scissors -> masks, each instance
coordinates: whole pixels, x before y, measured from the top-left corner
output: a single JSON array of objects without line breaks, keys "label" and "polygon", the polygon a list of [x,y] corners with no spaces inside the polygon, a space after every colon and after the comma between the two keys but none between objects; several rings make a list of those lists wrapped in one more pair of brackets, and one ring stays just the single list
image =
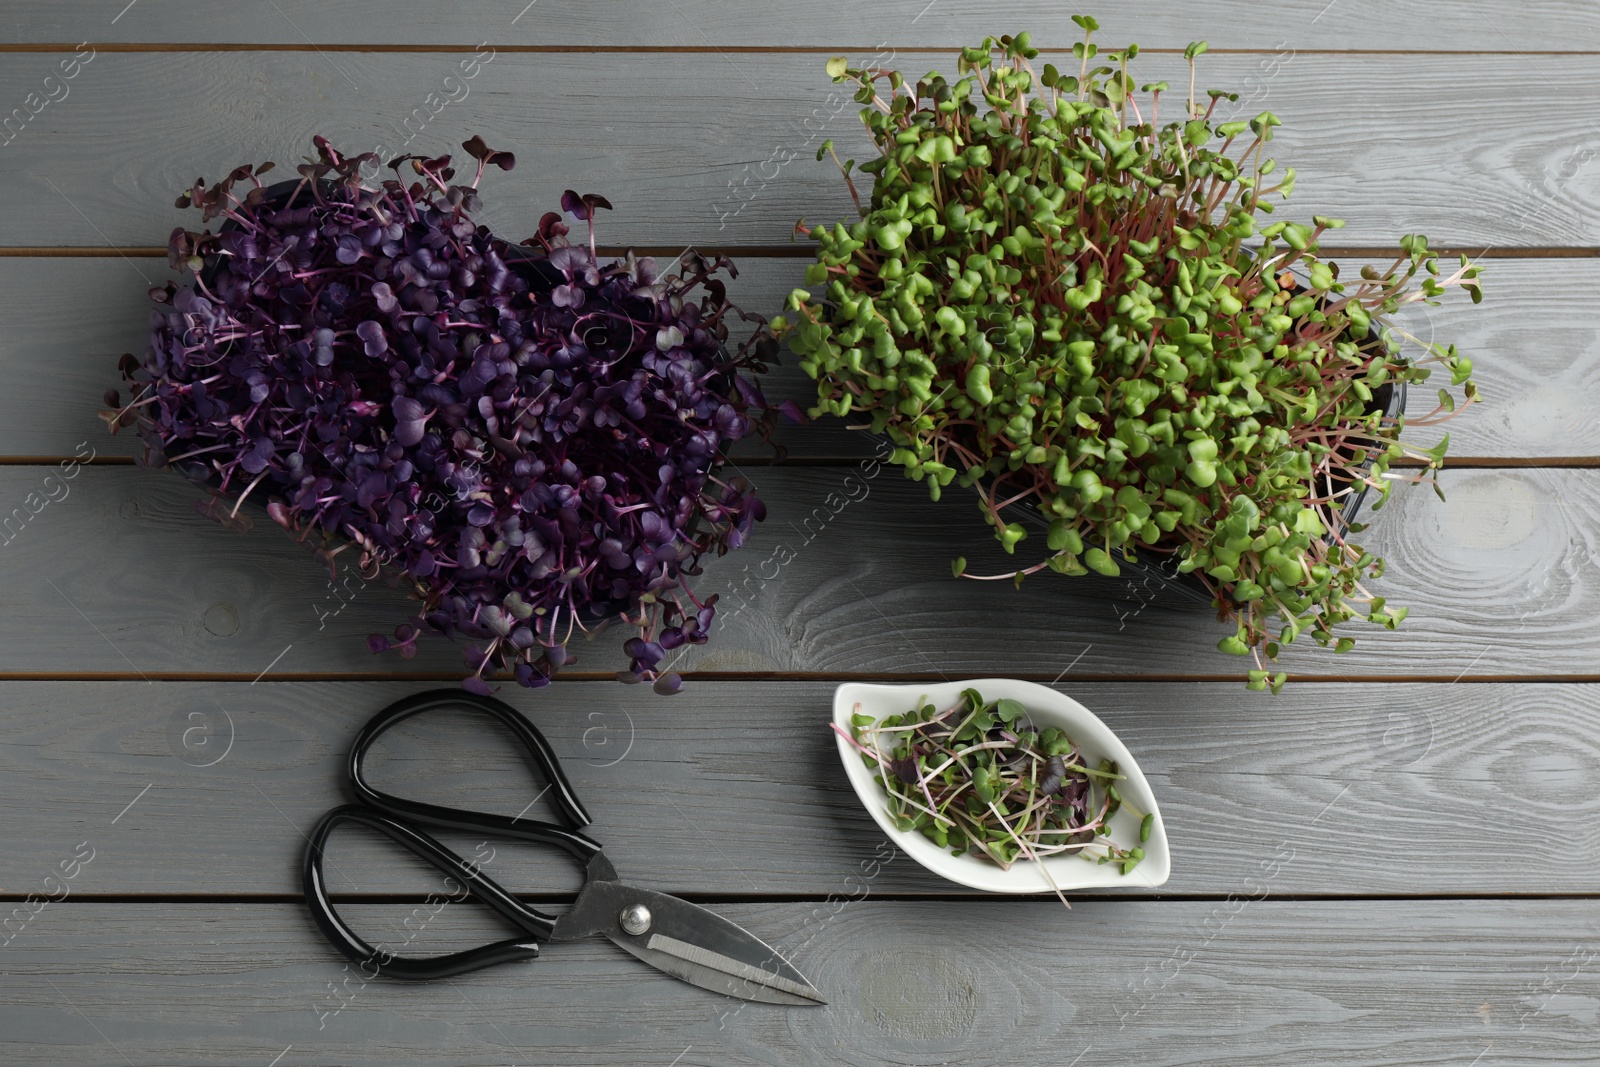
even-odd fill
[{"label": "scissors", "polygon": [[[552,748],[537,728],[515,709],[496,699],[456,689],[440,689],[403,698],[378,713],[358,732],[347,761],[348,775],[360,802],[329,810],[311,832],[303,866],[304,894],[314,920],[328,940],[369,975],[421,980],[443,978],[508,962],[538,958],[542,942],[567,942],[601,935],[645,962],[690,984],[747,1000],[786,1005],[826,1004],[825,999],[781,954],[741,927],[702,907],[673,896],[623,884],[600,843],[578,831],[592,821],[570,785]],[[431,958],[403,957],[364,940],[341,919],[330,901],[323,871],[325,842],[333,829],[348,822],[379,831],[463,885],[471,895],[511,922],[523,935]],[[396,796],[371,787],[362,767],[369,748],[390,727],[432,709],[465,707],[484,712],[510,729],[542,773],[564,825],[429,804]],[[554,846],[570,855],[583,868],[585,883],[570,909],[559,917],[533,909],[415,824]]]}]

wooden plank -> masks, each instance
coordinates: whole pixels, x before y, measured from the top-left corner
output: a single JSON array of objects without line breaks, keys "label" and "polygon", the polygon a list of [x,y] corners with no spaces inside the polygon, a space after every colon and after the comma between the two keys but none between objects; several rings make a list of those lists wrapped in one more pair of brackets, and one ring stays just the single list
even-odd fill
[{"label": "wooden plank", "polygon": [[[948,577],[947,561],[961,554],[975,574],[1009,573],[1019,562],[1043,559],[1042,524],[1012,557],[1001,552],[973,503],[926,501],[922,489],[891,472],[869,486],[874,503],[853,511],[847,493],[862,490],[837,474],[813,492],[808,501],[773,513],[763,541],[737,567],[723,602],[751,632],[740,631],[740,642],[764,640],[768,665],[826,662],[829,671],[1024,672],[1049,680],[1062,671],[1127,673],[1238,670],[1249,660],[1217,660],[1211,611],[1135,578],[1054,581],[1056,575],[1039,575],[1018,591],[999,581],[963,584]],[[1419,674],[1448,679],[1468,674],[1589,673],[1597,645],[1589,591],[1593,584],[1592,509],[1600,475],[1590,471],[1455,471],[1440,478],[1448,504],[1422,487],[1402,487],[1359,542],[1389,561],[1375,592],[1412,611],[1395,633],[1361,625],[1356,650],[1337,658],[1304,641],[1283,651],[1284,670],[1353,678]],[[709,670],[720,658],[746,668],[762,661],[725,647],[700,649],[692,669]],[[802,475],[775,471],[757,481],[777,488]],[[950,506],[966,511],[977,530],[948,515]]]},{"label": "wooden plank", "polygon": [[[1600,457],[1600,423],[1589,417],[1590,399],[1600,393],[1600,330],[1586,310],[1588,296],[1600,287],[1600,260],[1494,259],[1487,262],[1485,303],[1474,308],[1460,295],[1438,308],[1409,308],[1400,324],[1423,342],[1453,342],[1474,359],[1484,404],[1451,423],[1452,456],[1536,460],[1551,457]],[[109,436],[96,415],[104,389],[117,385],[116,358],[122,352],[142,353],[147,343],[148,281],[168,278],[161,260],[49,258],[0,258],[0,290],[10,295],[0,307],[0,374],[25,377],[31,388],[0,393],[0,457],[72,456],[85,443],[100,455],[129,456],[139,451],[135,435]],[[788,293],[805,282],[803,260],[743,257],[729,293],[745,310],[769,316],[781,310]],[[870,454],[873,442],[843,429],[845,421],[828,418],[799,427],[783,423],[778,438],[793,459]],[[787,352],[765,381],[772,400],[792,398],[806,408],[814,401],[815,385],[799,370],[797,357]],[[1410,412],[1418,418],[1432,408],[1432,390],[1412,390]],[[1429,448],[1442,431],[1426,428],[1411,431],[1417,444]],[[740,455],[771,455],[762,445],[742,446]],[[93,315],[82,310],[84,292],[95,293]]]},{"label": "wooden plank", "polygon": [[[1133,751],[1157,795],[1174,855],[1172,880],[1157,895],[1226,895],[1279,850],[1294,854],[1273,877],[1274,893],[1308,896],[1588,893],[1600,855],[1600,837],[1581,828],[1600,796],[1600,692],[1586,685],[1300,685],[1273,700],[1247,698],[1232,684],[1063,683],[1063,689],[1100,715]],[[97,852],[73,895],[230,896],[298,893],[302,833],[348,794],[342,760],[360,723],[391,701],[423,687],[413,683],[30,683],[0,682],[0,806],[10,814],[0,868],[0,896],[21,899],[83,840]],[[675,700],[600,682],[567,682],[543,693],[501,692],[545,730],[596,821],[591,828],[627,880],[665,891],[731,897],[778,894],[821,898],[891,847],[847,784],[828,729],[833,682],[699,682]],[[448,713],[399,727],[373,754],[373,779],[408,796],[516,816],[540,790],[506,734],[465,713]],[[372,837],[341,830],[330,853],[329,880],[337,893],[424,895],[439,879]],[[575,891],[577,875],[563,857],[530,846],[489,842],[493,876],[521,892],[543,894]],[[972,894],[897,855],[873,880],[875,894]],[[1515,848],[1488,847],[1485,838],[1507,823],[1517,826]],[[445,835],[467,856],[480,846],[463,835]],[[1151,895],[1131,885],[1099,896]]]},{"label": "wooden plank", "polygon": [[[957,494],[935,505],[922,487],[871,463],[862,468],[745,468],[769,506],[769,517],[739,554],[709,561],[696,591],[723,598],[711,644],[689,647],[673,670],[748,672],[1018,673],[1048,681],[1060,674],[1241,676],[1249,661],[1220,655],[1210,610],[1133,578],[1036,576],[1017,591],[1008,583],[955,580],[949,560],[963,554],[975,573],[992,573],[1034,558],[1039,532],[1011,558],[1002,553],[970,501]],[[0,467],[0,517],[10,521],[0,596],[20,625],[0,648],[0,672],[107,672],[124,677],[221,672],[242,679],[324,672],[450,677],[461,670],[460,647],[429,638],[415,661],[371,656],[364,640],[415,610],[398,589],[352,581],[332,591],[325,571],[263,515],[247,534],[224,530],[191,510],[202,494],[172,472],[113,467],[81,468],[70,483],[40,467]],[[1284,670],[1345,677],[1593,675],[1600,598],[1593,572],[1600,471],[1511,470],[1446,472],[1447,505],[1421,487],[1402,488],[1362,542],[1390,562],[1375,591],[1412,612],[1396,633],[1361,624],[1357,649],[1341,658],[1306,642],[1284,649]],[[620,635],[607,633],[577,647],[579,670],[610,672],[623,666]]]},{"label": "wooden plank", "polygon": [[[295,905],[54,905],[0,956],[0,1046],[9,1062],[113,1067],[120,1064],[411,1064],[773,1064],[1076,1063],[1080,1067],[1128,1062],[1127,1048],[1148,1065],[1319,1063],[1337,1067],[1403,1067],[1490,1062],[1511,1066],[1591,1062],[1597,989],[1592,901],[1296,902],[1264,899],[1244,888],[1229,902],[1082,902],[1069,913],[1057,904],[857,902],[750,905],[721,907],[729,917],[771,938],[830,999],[830,1006],[787,1009],[739,1004],[660,975],[603,941],[554,946],[538,962],[422,985],[369,981],[342,967]],[[352,907],[352,921],[400,940],[406,910]],[[446,928],[466,921],[448,906],[411,943],[444,947]]]},{"label": "wooden plank", "polygon": [[[824,77],[821,55],[715,56],[639,55],[597,71],[589,55],[498,54],[463,84],[457,54],[309,53],[103,53],[81,67],[67,97],[45,106],[19,130],[0,171],[14,200],[29,207],[0,219],[0,245],[157,246],[185,215],[170,205],[197,174],[215,176],[243,162],[296,162],[319,131],[350,150],[396,151],[412,130],[411,150],[451,149],[472,131],[519,155],[521,165],[489,184],[483,220],[507,236],[523,237],[566,187],[603,190],[618,208],[601,223],[607,242],[655,245],[788,243],[796,218],[842,218],[853,209],[837,171],[812,157],[825,136],[859,159],[871,152],[849,102]],[[1600,183],[1594,131],[1577,118],[1600,97],[1600,67],[1587,57],[1547,57],[1531,68],[1524,55],[1302,55],[1250,89],[1260,56],[1211,56],[1201,85],[1244,87],[1255,96],[1239,113],[1270,106],[1285,122],[1275,143],[1279,160],[1298,169],[1295,217],[1325,214],[1350,220],[1341,237],[1353,246],[1389,244],[1406,232],[1424,231],[1439,246],[1595,246]],[[22,103],[56,67],[57,55],[19,55],[0,72],[0,99]],[[1181,55],[1141,58],[1139,79],[1188,80]],[[606,93],[571,92],[602,76]]]},{"label": "wooden plank", "polygon": [[[343,44],[471,47],[488,38],[497,45],[555,48],[678,47],[695,49],[868,47],[887,39],[902,48],[949,48],[978,42],[984,35],[1031,29],[1040,45],[1067,46],[1081,35],[1061,7],[1036,0],[1012,0],[1001,15],[976,0],[898,0],[861,7],[830,0],[813,0],[778,9],[723,0],[680,0],[667,7],[638,0],[583,6],[498,4],[471,0],[445,10],[416,0],[398,5],[359,0],[332,7],[305,0],[281,0],[276,4],[230,11],[192,0],[120,13],[120,4],[89,12],[36,0],[19,0],[4,34],[7,42],[173,42],[275,44],[296,47]],[[1440,7],[1416,1],[1353,0],[1291,12],[1258,1],[1231,4],[1224,19],[1211,10],[1170,0],[1141,3],[1137,12],[1100,4],[1101,45],[1119,47],[1130,36],[1146,47],[1182,48],[1190,39],[1207,38],[1215,48],[1275,49],[1283,42],[1297,49],[1564,51],[1592,48],[1600,23],[1593,8],[1577,0],[1547,0],[1514,21],[1498,8]]]}]

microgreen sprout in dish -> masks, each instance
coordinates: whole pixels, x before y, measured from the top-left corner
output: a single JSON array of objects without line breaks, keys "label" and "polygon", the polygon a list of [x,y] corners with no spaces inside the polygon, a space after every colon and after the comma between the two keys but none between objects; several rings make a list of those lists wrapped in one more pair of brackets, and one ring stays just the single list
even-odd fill
[{"label": "microgreen sprout in dish", "polygon": [[[953,706],[940,710],[921,697],[910,711],[878,720],[856,708],[849,733],[835,724],[834,729],[860,753],[888,795],[887,809],[901,831],[916,831],[957,855],[974,853],[1008,870],[1016,862],[1074,853],[1092,862],[1118,864],[1125,875],[1138,865],[1154,825],[1154,815],[1140,812],[1119,793],[1117,783],[1125,778],[1114,761],[1102,758],[1091,765],[1083,752],[1060,728],[1037,729],[1023,704],[1013,699],[986,701],[976,689],[967,688]],[[1125,848],[1109,840],[1111,818],[1123,807],[1140,820],[1139,843]],[[1055,887],[1047,868],[1040,868]]]}]

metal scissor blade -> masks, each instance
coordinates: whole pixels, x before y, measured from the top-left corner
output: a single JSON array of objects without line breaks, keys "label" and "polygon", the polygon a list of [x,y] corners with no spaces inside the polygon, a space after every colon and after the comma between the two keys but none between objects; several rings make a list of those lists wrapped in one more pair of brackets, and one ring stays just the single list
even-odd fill
[{"label": "metal scissor blade", "polygon": [[826,999],[803,979],[799,982],[687,942],[664,935],[647,935],[647,944],[642,946],[622,934],[611,938],[616,944],[657,969],[702,988],[751,1001],[794,1006],[826,1005]]},{"label": "metal scissor blade", "polygon": [[[702,988],[753,1001],[790,1005],[826,1004],[825,998],[776,950],[736,924],[707,909],[672,896],[612,882],[589,882],[572,908],[557,925],[554,940],[563,941],[600,933],[638,958],[664,972]],[[623,910],[642,906],[649,911],[649,926],[638,933],[625,932],[619,922]]]}]

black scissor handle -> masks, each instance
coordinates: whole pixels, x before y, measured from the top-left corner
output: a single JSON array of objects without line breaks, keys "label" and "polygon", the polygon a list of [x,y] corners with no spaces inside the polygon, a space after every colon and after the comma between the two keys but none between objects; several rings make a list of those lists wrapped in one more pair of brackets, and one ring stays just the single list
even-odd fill
[{"label": "black scissor handle", "polygon": [[[302,874],[306,900],[316,924],[335,947],[358,965],[366,977],[384,976],[409,979],[437,979],[512,961],[537,958],[540,940],[549,940],[558,918],[528,907],[464,859],[428,835],[361,805],[345,805],[327,812],[309,834]],[[375,946],[366,941],[345,923],[329,899],[323,868],[325,843],[333,828],[344,822],[360,824],[382,833],[461,883],[466,891],[523,930],[528,936],[498,941],[467,950],[427,958],[401,957],[383,945]]]},{"label": "black scissor handle", "polygon": [[[556,845],[586,864],[601,852],[601,844],[575,831],[592,821],[561,769],[560,761],[541,732],[516,709],[494,698],[458,689],[437,689],[400,699],[373,717],[357,735],[348,757],[348,774],[360,800],[389,815],[437,827]],[[404,720],[435,708],[463,706],[483,711],[513,731],[544,775],[555,807],[569,825],[565,827],[541,821],[452,808],[399,797],[373,788],[364,777],[363,762],[369,748],[387,729]]]}]

